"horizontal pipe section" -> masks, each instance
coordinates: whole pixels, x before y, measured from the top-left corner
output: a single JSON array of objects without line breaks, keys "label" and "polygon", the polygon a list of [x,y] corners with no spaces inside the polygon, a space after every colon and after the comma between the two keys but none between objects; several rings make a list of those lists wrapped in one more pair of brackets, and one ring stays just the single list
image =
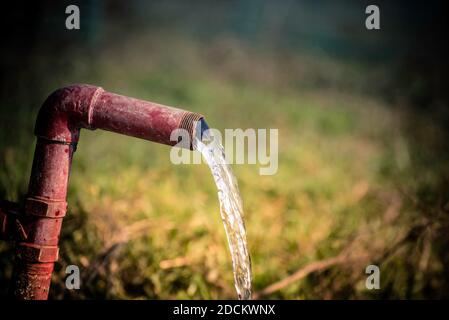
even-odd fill
[{"label": "horizontal pipe section", "polygon": [[[192,142],[195,132],[195,123],[204,116],[184,110],[108,92],[99,87],[87,85],[74,85],[57,90],[47,98],[39,113],[35,129],[36,135],[45,139],[65,143],[77,142],[79,138],[79,128],[101,129],[148,140],[168,145],[173,145],[178,142],[170,140],[171,133],[176,129],[182,128],[188,131]],[[192,149],[192,145],[187,146]]]},{"label": "horizontal pipe section", "polygon": [[[58,258],[58,242],[63,219],[67,209],[66,197],[72,159],[79,138],[80,128],[101,129],[144,139],[168,145],[174,145],[178,141],[171,141],[170,137],[173,130],[180,128],[187,130],[191,138],[195,136],[196,122],[204,117],[198,114],[108,92],[99,87],[81,84],[65,87],[57,90],[48,97],[39,111],[35,128],[37,140],[28,192],[23,213],[14,234],[19,236],[16,245],[16,255],[11,292],[13,296],[19,299],[47,299],[54,263]],[[8,218],[4,212],[0,210],[0,232],[7,237],[6,223]],[[184,147],[193,149],[192,142]]]}]

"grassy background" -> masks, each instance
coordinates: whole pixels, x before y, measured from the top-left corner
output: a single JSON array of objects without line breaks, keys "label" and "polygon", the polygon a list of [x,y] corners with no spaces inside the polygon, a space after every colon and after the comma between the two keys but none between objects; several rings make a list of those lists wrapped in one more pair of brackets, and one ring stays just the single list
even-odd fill
[{"label": "grassy background", "polygon": [[[36,49],[23,66],[13,71],[18,81],[3,85],[0,113],[0,198],[21,201],[26,193],[34,146],[33,123],[40,105],[51,91],[67,84],[79,82],[99,85],[110,91],[203,113],[212,128],[279,128],[279,170],[275,176],[260,176],[255,165],[233,165],[243,199],[249,246],[253,265],[253,285],[256,292],[313,262],[350,252],[344,262],[310,274],[266,296],[283,299],[432,298],[447,297],[449,287],[447,249],[449,199],[447,193],[448,161],[444,127],[438,124],[439,113],[427,111],[424,115],[409,108],[407,98],[389,99],[382,91],[392,73],[390,64],[353,62],[316,54],[312,55],[283,51],[260,50],[232,37],[220,37],[207,43],[171,34],[155,33],[127,37],[125,42],[87,50],[73,46],[62,58],[58,50]],[[215,186],[206,165],[172,165],[168,147],[106,132],[83,130],[73,162],[68,199],[69,211],[65,219],[60,243],[61,257],[57,263],[50,294],[51,298],[126,298],[149,299],[235,298],[231,262],[221,221]],[[12,246],[1,241],[0,246],[0,293],[5,296],[11,272]],[[381,267],[381,290],[371,291],[365,289],[365,266],[375,262]],[[70,264],[79,265],[82,274],[81,291],[65,290],[65,267]]]}]

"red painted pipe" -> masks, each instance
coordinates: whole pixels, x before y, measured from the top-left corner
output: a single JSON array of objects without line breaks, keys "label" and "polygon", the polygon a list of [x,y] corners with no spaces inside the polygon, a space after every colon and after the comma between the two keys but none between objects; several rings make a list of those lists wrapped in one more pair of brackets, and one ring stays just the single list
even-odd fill
[{"label": "red painted pipe", "polygon": [[104,91],[102,88],[88,85],[74,85],[57,90],[48,97],[39,112],[35,128],[37,140],[28,192],[25,204],[23,217],[15,228],[17,233],[22,235],[16,245],[16,255],[11,293],[18,299],[47,299],[54,263],[58,258],[58,244],[62,221],[67,209],[66,196],[72,158],[79,138],[80,128],[96,129],[98,128],[173,146],[177,141],[170,141],[170,133],[179,127],[188,130],[191,138],[195,135],[196,122],[202,119],[202,115]]}]

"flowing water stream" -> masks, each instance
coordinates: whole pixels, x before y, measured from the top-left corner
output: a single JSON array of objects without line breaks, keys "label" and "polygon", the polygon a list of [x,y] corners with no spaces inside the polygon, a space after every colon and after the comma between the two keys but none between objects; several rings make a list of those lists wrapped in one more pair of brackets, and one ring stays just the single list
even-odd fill
[{"label": "flowing water stream", "polygon": [[243,208],[237,182],[229,164],[226,163],[224,149],[222,145],[213,139],[213,135],[209,135],[209,139],[210,143],[206,144],[204,137],[202,141],[196,137],[194,144],[207,163],[211,171],[218,190],[218,194],[221,216],[226,233],[232,260],[235,284],[236,291],[239,299],[251,299],[251,263],[248,251],[246,237],[246,231],[243,216]]}]

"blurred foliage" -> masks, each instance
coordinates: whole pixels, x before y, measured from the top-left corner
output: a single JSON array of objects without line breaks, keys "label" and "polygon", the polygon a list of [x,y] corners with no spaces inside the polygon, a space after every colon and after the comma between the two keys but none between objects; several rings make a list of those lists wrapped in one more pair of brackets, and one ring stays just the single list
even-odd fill
[{"label": "blurred foliage", "polygon": [[[112,40],[117,31],[112,25],[102,46],[65,46],[64,55],[54,48],[38,47],[21,63],[14,66],[14,81],[2,85],[0,116],[0,198],[16,201],[23,199],[27,187],[34,145],[33,124],[40,104],[52,90],[70,83],[90,83],[102,86],[110,91],[201,112],[212,126],[218,128],[279,128],[279,172],[273,176],[260,176],[255,165],[233,165],[243,198],[256,292],[312,262],[337,255],[352,242],[356,242],[351,255],[360,259],[314,273],[268,296],[282,299],[447,298],[449,285],[448,266],[449,162],[445,128],[437,120],[445,109],[429,107],[424,115],[410,106],[414,100],[398,92],[385,94],[384,89],[392,86],[394,65],[382,62],[370,63],[332,58],[326,55],[264,49],[225,35],[204,41],[168,32],[129,33],[119,43]],[[60,243],[61,254],[52,283],[51,298],[115,298],[150,299],[235,298],[231,262],[221,221],[214,182],[205,165],[174,166],[170,163],[168,147],[106,132],[83,130],[73,163],[68,200],[69,212],[65,219]],[[2,242],[0,246],[0,293],[5,296],[10,275],[12,253],[10,245]],[[365,290],[365,266],[379,262],[381,270],[381,291]],[[65,267],[70,264],[80,265],[82,276],[81,291],[65,290]]]}]

